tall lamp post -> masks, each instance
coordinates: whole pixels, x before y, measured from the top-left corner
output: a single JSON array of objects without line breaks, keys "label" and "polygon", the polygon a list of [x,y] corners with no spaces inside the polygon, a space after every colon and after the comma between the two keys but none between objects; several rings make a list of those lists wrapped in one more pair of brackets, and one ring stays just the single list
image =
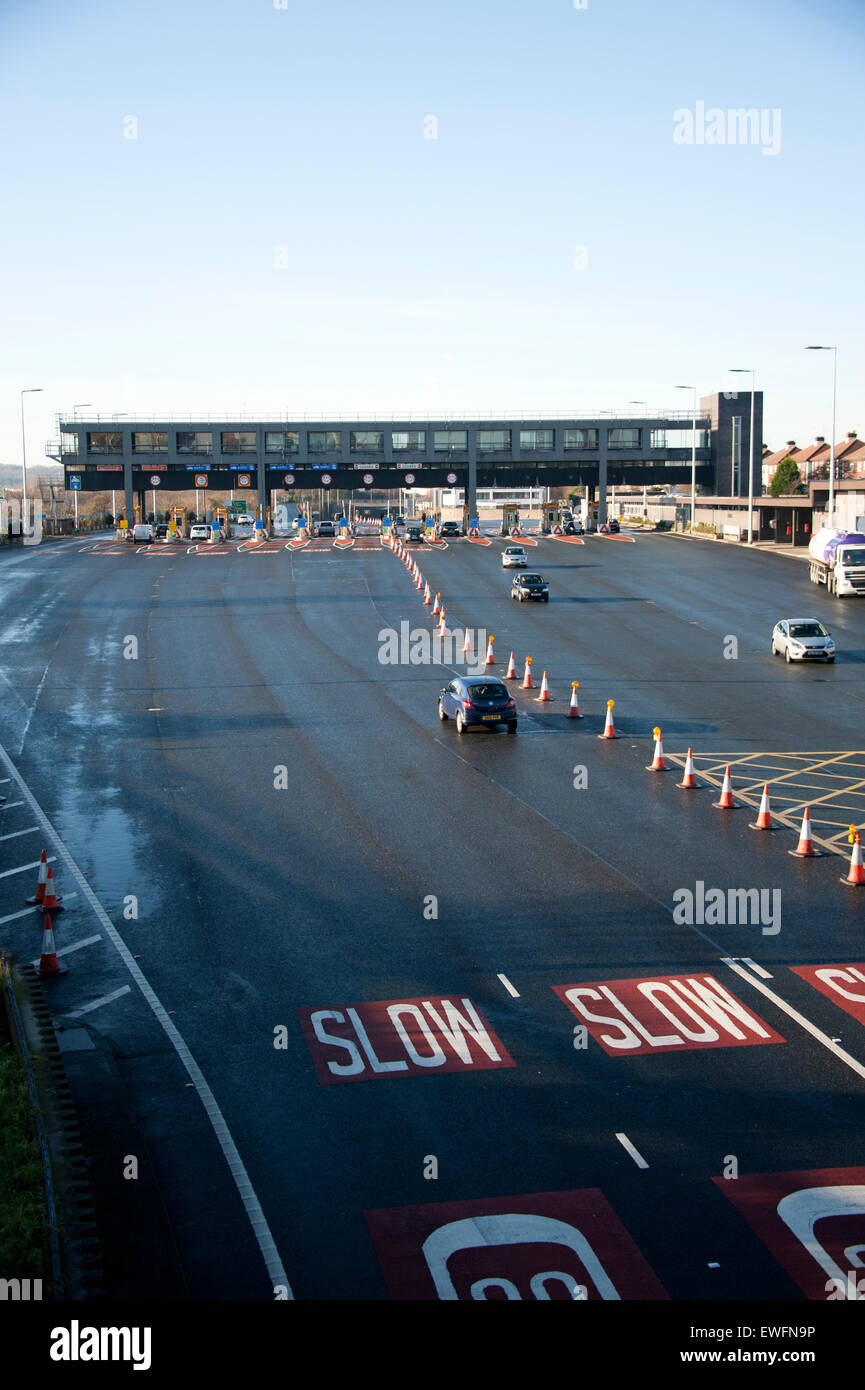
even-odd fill
[{"label": "tall lamp post", "polygon": [[748,546],[753,544],[753,488],[754,466],[754,422],[755,400],[755,369],[728,369],[735,374],[750,374],[751,378],[750,405],[749,466],[748,519]]},{"label": "tall lamp post", "polygon": [[832,419],[832,428],[830,444],[830,470],[829,485],[828,524],[830,530],[834,525],[835,495],[835,446],[836,424],[836,394],[837,372],[837,346],[813,345],[808,345],[806,350],[825,351],[831,351],[833,355]]},{"label": "tall lamp post", "polygon": [[697,386],[677,385],[675,389],[693,390],[692,443],[691,478],[691,516],[690,525],[692,532],[695,525],[696,474],[696,431],[697,409]]},{"label": "tall lamp post", "polygon": [[23,398],[25,394],[42,392],[43,388],[24,388],[20,392],[22,439],[22,537],[26,520],[27,490],[26,451],[25,419],[24,414],[24,403]]}]

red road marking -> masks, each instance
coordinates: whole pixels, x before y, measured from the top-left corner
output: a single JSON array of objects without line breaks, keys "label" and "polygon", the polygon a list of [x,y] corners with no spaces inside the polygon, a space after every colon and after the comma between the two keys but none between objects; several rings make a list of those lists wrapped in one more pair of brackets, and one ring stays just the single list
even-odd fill
[{"label": "red road marking", "polygon": [[843,1299],[854,1295],[865,1299],[865,1167],[740,1176],[736,1179],[713,1179],[778,1261],[811,1300]]},{"label": "red road marking", "polygon": [[374,1001],[332,1009],[298,1008],[302,1026],[321,1083],[326,1085],[387,1077],[421,1076],[437,1072],[473,1071],[516,1066],[507,1051],[468,997],[450,996],[388,1001]]},{"label": "red road marking", "polygon": [[365,1215],[391,1296],[394,1300],[554,1300],[558,1301],[665,1300],[668,1295],[599,1189],[585,1189],[367,1211]]},{"label": "red road marking", "polygon": [[865,1024],[865,963],[859,962],[853,964],[793,967],[789,968],[862,1024]]},{"label": "red road marking", "polygon": [[477,537],[469,537],[465,538],[471,543],[487,546],[491,544],[490,540],[484,537],[479,536]]},{"label": "red road marking", "polygon": [[613,534],[598,532],[598,536],[604,540],[623,541],[629,543],[635,543],[635,538],[633,537],[619,534]]},{"label": "red road marking", "polygon": [[710,975],[685,976],[636,978],[553,987],[554,991],[584,1024],[593,1037],[611,1057],[662,1051],[744,1046],[786,1041]]},{"label": "red road marking", "polygon": [[581,545],[585,544],[584,540],[580,537],[572,536],[558,536],[552,535],[549,539],[565,543]]}]

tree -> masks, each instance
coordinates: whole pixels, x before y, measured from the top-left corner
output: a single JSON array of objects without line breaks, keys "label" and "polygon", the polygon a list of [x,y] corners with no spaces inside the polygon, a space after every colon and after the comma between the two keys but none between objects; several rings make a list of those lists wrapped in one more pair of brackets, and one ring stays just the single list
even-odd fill
[{"label": "tree", "polygon": [[776,469],[769,488],[769,495],[774,497],[801,492],[802,488],[800,471],[793,457],[787,456],[780,461]]}]

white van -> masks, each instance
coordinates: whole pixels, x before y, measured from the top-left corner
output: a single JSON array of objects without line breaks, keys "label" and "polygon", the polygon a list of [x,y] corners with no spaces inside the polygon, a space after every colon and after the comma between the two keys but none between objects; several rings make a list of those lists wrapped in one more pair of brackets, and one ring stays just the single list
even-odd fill
[{"label": "white van", "polygon": [[141,542],[152,543],[155,539],[154,527],[148,523],[136,523],[133,529],[132,538],[134,543]]}]

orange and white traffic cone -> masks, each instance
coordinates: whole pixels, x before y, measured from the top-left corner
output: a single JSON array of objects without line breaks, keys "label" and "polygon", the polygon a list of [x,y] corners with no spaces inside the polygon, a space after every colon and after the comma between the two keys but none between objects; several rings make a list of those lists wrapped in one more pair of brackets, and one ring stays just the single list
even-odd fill
[{"label": "orange and white traffic cone", "polygon": [[796,850],[790,850],[789,853],[795,857],[818,857],[823,853],[814,849],[811,828],[809,808],[805,806],[800,832],[799,841]]},{"label": "orange and white traffic cone", "polygon": [[37,884],[34,896],[32,898],[25,900],[27,905],[32,906],[40,906],[44,898],[46,879],[47,881],[47,853],[43,847],[41,854],[41,858],[38,871]]},{"label": "orange and white traffic cone", "polygon": [[730,770],[730,766],[727,765],[722,786],[720,797],[718,802],[712,805],[718,809],[738,809],[738,804],[733,800],[732,784]]},{"label": "orange and white traffic cone", "polygon": [[579,711],[578,694],[579,681],[572,681],[572,693],[568,713],[568,718],[581,719],[582,717]]},{"label": "orange and white traffic cone", "polygon": [[445,610],[443,604],[440,611],[439,630],[439,634],[445,637],[446,633]]},{"label": "orange and white traffic cone", "polygon": [[472,648],[472,645],[470,637],[470,630],[466,627],[463,648],[463,654],[466,655],[470,653]]},{"label": "orange and white traffic cone", "polygon": [[419,591],[423,589],[423,584],[424,582],[421,574],[418,569],[415,582],[415,586]]},{"label": "orange and white traffic cone", "polygon": [[44,921],[42,950],[38,970],[39,977],[49,977],[67,973],[67,968],[59,963],[57,956],[53,929],[50,915],[46,915]]},{"label": "orange and white traffic cone", "polygon": [[700,784],[696,780],[694,765],[692,754],[692,749],[689,747],[686,759],[685,767],[682,781],[676,785],[684,789],[694,789],[698,788]]},{"label": "orange and white traffic cone", "polygon": [[659,771],[663,772],[667,770],[666,768],[662,742],[662,736],[660,728],[656,726],[653,730],[655,741],[653,761],[646,769],[655,772]]},{"label": "orange and white traffic cone", "polygon": [[532,689],[533,687],[531,668],[532,659],[529,655],[525,661],[524,675],[521,688],[526,689]]},{"label": "orange and white traffic cone", "polygon": [[517,679],[517,672],[515,667],[514,654],[512,650],[510,653],[508,668],[505,674],[505,679]]},{"label": "orange and white traffic cone", "polygon": [[542,677],[542,682],[540,692],[537,698],[538,702],[549,702],[552,698],[550,693],[547,675],[547,671],[544,671]]},{"label": "orange and white traffic cone", "polygon": [[615,731],[613,716],[614,701],[611,699],[607,701],[607,710],[604,731],[597,737],[607,739],[616,739],[618,736]]},{"label": "orange and white traffic cone", "polygon": [[44,897],[42,903],[42,910],[46,912],[60,912],[65,910],[60,904],[58,897],[55,894],[53,878],[53,872],[50,865],[48,865]]},{"label": "orange and white traffic cone", "polygon": [[485,662],[486,665],[494,664],[493,646],[494,638],[491,634],[489,638],[487,652]]},{"label": "orange and white traffic cone", "polygon": [[860,837],[858,830],[852,825],[847,839],[852,843],[851,857],[848,875],[839,881],[852,886],[865,886],[865,868],[863,864]]},{"label": "orange and white traffic cone", "polygon": [[764,831],[771,831],[777,828],[772,824],[768,783],[765,783],[758,815],[757,819],[754,823],[749,823],[749,828]]},{"label": "orange and white traffic cone", "polygon": [[440,593],[436,593],[433,607],[432,616],[434,617],[438,615],[440,610]]},{"label": "orange and white traffic cone", "polygon": [[424,598],[423,600],[424,606],[429,606],[432,602],[432,598],[428,580],[425,584],[424,593]]}]

